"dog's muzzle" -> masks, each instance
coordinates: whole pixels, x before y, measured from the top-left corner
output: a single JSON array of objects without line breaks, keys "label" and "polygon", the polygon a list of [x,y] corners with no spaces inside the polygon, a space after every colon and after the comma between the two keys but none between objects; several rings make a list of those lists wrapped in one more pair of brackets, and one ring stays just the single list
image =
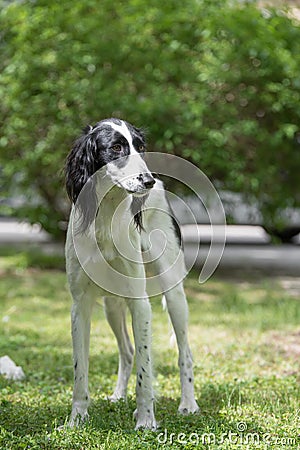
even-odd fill
[{"label": "dog's muzzle", "polygon": [[156,182],[151,173],[141,173],[134,179],[136,180],[130,180],[126,187],[127,192],[134,195],[134,196],[139,197],[146,195],[150,189],[154,186],[155,182]]},{"label": "dog's muzzle", "polygon": [[145,189],[151,189],[154,185],[156,181],[155,180],[152,175],[148,173],[143,173],[145,174],[141,174],[138,176],[138,180],[141,182]]}]

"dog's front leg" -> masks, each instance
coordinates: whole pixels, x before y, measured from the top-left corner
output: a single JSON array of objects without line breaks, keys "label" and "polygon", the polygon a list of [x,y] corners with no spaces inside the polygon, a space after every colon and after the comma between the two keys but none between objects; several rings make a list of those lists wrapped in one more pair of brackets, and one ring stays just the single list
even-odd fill
[{"label": "dog's front leg", "polygon": [[136,429],[143,428],[155,430],[157,425],[154,414],[154,397],[152,385],[151,343],[151,307],[148,298],[141,299],[133,299],[127,301],[132,317],[132,321],[136,352],[136,368],[137,372],[136,391],[137,409],[135,413],[136,421]]},{"label": "dog's front leg", "polygon": [[80,298],[77,302],[75,298],[72,308],[71,319],[73,350],[74,376],[74,385],[73,394],[72,411],[69,423],[70,426],[76,426],[88,420],[88,408],[89,402],[88,379],[89,353],[90,330],[91,316],[93,301],[87,298]]}]

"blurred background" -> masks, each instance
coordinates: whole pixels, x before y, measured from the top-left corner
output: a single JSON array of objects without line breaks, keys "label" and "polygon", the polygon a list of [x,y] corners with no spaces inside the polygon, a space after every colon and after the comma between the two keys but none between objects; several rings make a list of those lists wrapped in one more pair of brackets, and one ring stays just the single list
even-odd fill
[{"label": "blurred background", "polygon": [[[244,230],[246,234],[242,239],[251,244],[290,243],[284,256],[278,246],[270,259],[280,261],[289,259],[294,271],[299,272],[300,190],[300,9],[297,1],[173,0],[167,2],[136,0],[114,2],[103,0],[53,2],[42,0],[21,2],[0,0],[0,46],[1,50],[0,96],[0,181],[1,185],[0,230],[2,241],[25,237],[36,242],[63,241],[69,213],[69,203],[65,195],[63,167],[67,153],[85,125],[107,117],[119,117],[146,129],[150,151],[168,152],[184,158],[196,165],[207,175],[217,189],[223,202],[228,224],[228,242],[237,243]],[[203,239],[210,239],[205,209],[181,186],[172,183],[170,189],[183,198],[193,211],[202,230]],[[173,204],[175,214],[182,225],[186,242],[193,244],[196,235],[186,222],[187,214]]]}]

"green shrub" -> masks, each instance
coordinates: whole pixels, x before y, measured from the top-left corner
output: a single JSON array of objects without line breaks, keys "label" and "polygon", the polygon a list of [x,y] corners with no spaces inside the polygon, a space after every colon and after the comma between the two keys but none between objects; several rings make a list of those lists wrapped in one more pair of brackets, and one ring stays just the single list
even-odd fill
[{"label": "green shrub", "polygon": [[151,150],[171,152],[189,159],[196,164],[220,187],[248,194],[259,202],[267,223],[275,224],[279,211],[288,206],[299,206],[300,200],[297,179],[300,167],[299,97],[300,93],[299,61],[300,57],[300,26],[281,12],[260,10],[253,4],[228,1],[191,0],[165,2],[138,0],[114,3],[92,0],[86,4],[77,0],[51,3],[40,0],[35,2],[1,2],[0,23],[1,72],[0,79],[1,110],[0,166],[2,170],[2,190],[9,195],[25,195],[26,203],[17,209],[18,214],[34,222],[40,222],[45,229],[57,236],[61,235],[68,213],[68,204],[64,193],[62,168],[69,149],[83,126],[109,116],[123,117],[139,126],[147,126]]}]

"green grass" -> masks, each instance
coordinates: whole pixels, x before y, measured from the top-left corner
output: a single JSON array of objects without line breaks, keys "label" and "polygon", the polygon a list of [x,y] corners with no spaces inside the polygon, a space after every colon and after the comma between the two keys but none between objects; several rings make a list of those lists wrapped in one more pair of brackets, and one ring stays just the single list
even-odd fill
[{"label": "green grass", "polygon": [[[73,379],[69,313],[71,304],[64,272],[52,269],[58,264],[62,267],[62,261],[42,258],[43,271],[38,268],[39,258],[25,251],[19,255],[9,252],[0,257],[0,356],[7,354],[26,372],[26,379],[21,382],[8,381],[0,376],[0,449],[120,449],[167,448],[234,449],[299,448],[299,412],[300,300],[284,291],[278,280],[262,280],[255,282],[228,281],[214,277],[204,285],[199,285],[196,276],[191,275],[185,282],[190,306],[190,339],[195,361],[195,391],[202,413],[188,417],[177,416],[180,390],[176,348],[170,346],[170,327],[167,316],[162,310],[159,301],[153,299],[153,351],[155,364],[156,416],[161,426],[157,433],[146,431],[135,432],[132,414],[135,408],[135,377],[131,376],[127,401],[112,405],[105,399],[112,391],[116,381],[118,355],[114,339],[100,306],[95,309],[92,329],[90,367],[90,388],[92,400],[89,424],[79,429],[58,428],[65,423],[70,412]],[[246,431],[237,430],[244,426]]]}]

